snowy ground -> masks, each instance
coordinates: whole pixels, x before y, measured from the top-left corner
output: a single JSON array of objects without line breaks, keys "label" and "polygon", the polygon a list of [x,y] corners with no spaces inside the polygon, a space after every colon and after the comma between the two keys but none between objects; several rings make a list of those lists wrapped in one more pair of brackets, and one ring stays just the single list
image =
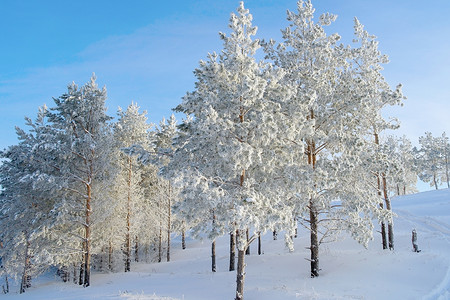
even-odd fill
[{"label": "snowy ground", "polygon": [[[283,237],[274,242],[269,234],[263,237],[263,256],[256,255],[256,243],[252,244],[251,256],[247,256],[247,272],[245,286],[245,300],[308,299],[450,299],[450,189],[399,197],[393,200],[393,209],[398,215],[395,221],[395,251],[382,251],[378,234],[367,251],[348,237],[344,237],[340,242],[326,245],[321,248],[321,277],[313,279],[309,278],[309,263],[304,258],[308,257],[308,235],[302,231],[299,238],[295,239],[296,249],[294,253],[288,253],[284,246]],[[0,296],[6,299],[122,299],[169,300],[178,299],[209,300],[234,299],[235,283],[235,272],[227,272],[228,264],[228,241],[227,237],[217,240],[218,269],[216,274],[210,273],[210,242],[190,241],[186,250],[181,250],[178,244],[174,243],[171,263],[140,264],[132,266],[134,271],[129,273],[107,274],[93,274],[92,287],[84,288],[68,283],[63,283],[44,276],[34,281],[32,287],[23,296],[16,293],[17,287],[12,287],[12,293]],[[414,227],[417,231],[420,253],[412,253],[411,238],[411,231]]]}]

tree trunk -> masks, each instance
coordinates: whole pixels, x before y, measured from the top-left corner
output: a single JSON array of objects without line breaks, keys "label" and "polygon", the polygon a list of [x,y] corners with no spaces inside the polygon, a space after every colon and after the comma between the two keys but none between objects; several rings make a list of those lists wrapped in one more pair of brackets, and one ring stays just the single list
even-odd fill
[{"label": "tree trunk", "polygon": [[126,226],[125,255],[125,272],[129,272],[131,269],[131,188],[132,166],[132,161],[131,157],[128,157],[127,164],[128,171],[127,186],[127,207]]},{"label": "tree trunk", "polygon": [[245,269],[245,250],[240,250],[239,248],[238,253],[238,261],[237,272],[237,276],[236,283],[237,281],[236,290],[236,296],[235,300],[243,300],[244,298],[244,289]]},{"label": "tree trunk", "polygon": [[73,283],[76,284],[77,284],[77,267],[75,261],[73,264]]},{"label": "tree trunk", "polygon": [[236,244],[236,240],[234,232],[232,231],[230,234],[230,252],[229,267],[229,271],[234,271],[235,269],[235,258],[236,252],[235,254]]},{"label": "tree trunk", "polygon": [[383,220],[381,223],[381,228],[382,244],[383,250],[388,249],[387,243],[386,228],[385,223]]},{"label": "tree trunk", "polygon": [[[245,252],[246,255],[250,255],[250,245],[248,245]],[[249,240],[249,229],[246,230],[246,234],[247,244]]]},{"label": "tree trunk", "polygon": [[275,230],[273,230],[273,240],[277,240],[277,231]]},{"label": "tree trunk", "polygon": [[113,269],[113,250],[112,243],[110,240],[109,244],[108,257],[108,267],[111,272]]},{"label": "tree trunk", "polygon": [[435,187],[436,190],[438,190],[438,186],[436,176],[436,174],[433,174],[433,180]]},{"label": "tree trunk", "polygon": [[171,196],[172,198],[171,191],[171,186],[169,182],[168,185],[168,195],[169,193],[168,200],[168,208],[167,206],[168,212],[168,218],[167,237],[167,262],[171,261],[170,260],[170,246],[171,238],[170,240],[171,230]]},{"label": "tree trunk", "polygon": [[212,262],[211,260],[212,266],[211,264],[212,268],[212,272],[216,272],[216,244],[215,240],[214,240],[211,245],[211,254]]},{"label": "tree trunk", "polygon": [[162,221],[163,217],[162,210],[162,206],[161,199],[158,204],[159,212],[159,227],[158,246],[158,262],[160,263],[162,260],[162,230],[163,232],[162,226],[163,228]]},{"label": "tree trunk", "polygon": [[158,248],[158,262],[161,262],[162,260],[162,221],[160,221],[159,235]]},{"label": "tree trunk", "polygon": [[24,293],[26,289],[30,287],[31,285],[29,281],[30,280],[30,276],[28,272],[30,268],[30,258],[29,251],[30,243],[27,234],[27,232],[24,232],[24,233],[26,237],[26,241],[24,257],[24,264],[21,282],[20,289],[20,294]]},{"label": "tree trunk", "polygon": [[186,248],[185,234],[185,230],[183,228],[182,233],[182,250],[185,250]]},{"label": "tree trunk", "polygon": [[[388,242],[389,248],[390,250],[394,250],[394,241],[393,224],[393,220],[391,219],[389,220],[388,221]],[[386,208],[388,211],[392,211],[391,207],[391,203],[389,197],[387,189],[386,177],[385,174],[382,174],[383,186],[383,191],[385,200]]]},{"label": "tree trunk", "polygon": [[258,233],[258,255],[261,255],[262,254],[261,241],[261,235],[262,234]]},{"label": "tree trunk", "polygon": [[84,275],[84,259],[83,257],[83,261],[80,265],[79,280],[79,285],[83,285],[84,279],[83,281]]},{"label": "tree trunk", "polygon": [[[310,257],[311,277],[313,278],[319,276],[319,245],[318,230],[319,212],[315,206],[313,197],[312,195],[309,202],[310,224]],[[308,163],[312,168],[314,172],[315,168],[317,157],[315,141],[313,139],[307,143]],[[315,119],[313,110],[311,110],[311,119]],[[313,187],[316,189],[316,186]]]},{"label": "tree trunk", "polygon": [[135,239],[135,262],[139,262],[139,249],[138,236],[136,236]]},{"label": "tree trunk", "polygon": [[[89,183],[87,186],[86,208],[85,227],[85,245],[84,268],[84,282],[83,286],[87,288],[90,284],[90,273],[91,253],[91,249],[90,240],[91,236],[90,227],[91,223],[90,221],[91,211],[92,213],[91,202],[92,197],[91,194],[91,186]],[[92,175],[93,172],[92,165],[90,171]],[[91,182],[91,176],[87,182]]]},{"label": "tree trunk", "polygon": [[[385,221],[381,221],[381,231],[382,243],[382,247],[383,249],[387,249],[388,248],[387,244],[386,231]],[[378,195],[380,199],[382,199],[381,185],[380,174],[377,173],[377,179]],[[379,146],[379,137],[377,132],[375,130],[374,136],[376,145]],[[381,200],[380,203],[380,208],[383,209],[384,207],[383,201]]]},{"label": "tree trunk", "polygon": [[313,204],[313,200],[311,198],[310,203],[310,250],[311,256],[310,260],[311,272],[311,277],[313,278],[319,276],[319,253],[318,230],[318,213],[315,209]]}]

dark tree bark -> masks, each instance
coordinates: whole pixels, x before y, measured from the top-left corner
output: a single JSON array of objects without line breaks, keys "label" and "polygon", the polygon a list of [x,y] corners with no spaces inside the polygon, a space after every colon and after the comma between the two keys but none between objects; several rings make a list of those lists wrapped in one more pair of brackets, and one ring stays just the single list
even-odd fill
[{"label": "dark tree bark", "polygon": [[230,252],[229,267],[229,271],[234,271],[235,269],[235,258],[236,252],[235,254],[236,244],[236,239],[233,231],[230,234]]},{"label": "dark tree bark", "polygon": [[108,255],[108,267],[111,272],[113,269],[113,250],[112,243],[110,240],[109,244]]},{"label": "dark tree bark", "polygon": [[[392,211],[391,204],[391,202],[389,198],[387,187],[386,178],[385,174],[382,174],[383,186],[384,197],[386,206],[386,208],[388,211]],[[388,245],[390,250],[394,250],[394,239],[393,224],[392,220],[389,220],[388,223]]]},{"label": "dark tree bark", "polygon": [[[245,252],[246,255],[250,255],[250,245],[248,245]],[[246,230],[246,234],[247,244],[249,241],[249,229]]]},{"label": "dark tree bark", "polygon": [[83,261],[80,265],[79,280],[79,285],[83,285],[84,279],[84,263]]},{"label": "dark tree bark", "polygon": [[275,230],[273,230],[273,240],[277,240],[277,231]]},{"label": "dark tree bark", "polygon": [[211,245],[211,254],[212,262],[211,260],[212,266],[211,264],[212,270],[212,272],[216,272],[216,244],[215,240],[214,240]]},{"label": "dark tree bark", "polygon": [[[312,196],[309,200],[309,208],[310,220],[309,218],[310,226],[310,257],[311,277],[313,278],[319,276],[319,244],[318,231],[319,213],[314,202],[315,200]],[[315,169],[317,157],[317,152],[316,145],[314,140],[307,141],[307,151],[308,163],[314,171]],[[309,118],[313,119],[315,118],[313,109]],[[316,188],[316,186],[313,187]]]},{"label": "dark tree bark", "polygon": [[[387,243],[386,230],[385,222],[383,220],[381,223],[381,229],[382,247],[383,249],[387,249],[388,247]],[[379,199],[382,199],[381,185],[380,174],[377,174],[377,182],[378,192]],[[377,132],[375,130],[374,136],[375,140],[375,143],[378,147],[379,143],[379,137]],[[384,205],[382,201],[380,203],[380,208],[383,209],[384,207]]]},{"label": "dark tree bark", "polygon": [[318,229],[318,212],[315,210],[312,199],[310,201],[310,252],[311,256],[310,257],[311,277],[313,278],[319,276],[319,252]]},{"label": "dark tree bark", "polygon": [[136,236],[135,239],[135,262],[139,262],[139,249],[138,236]]},{"label": "dark tree bark", "polygon": [[182,231],[182,249],[185,250],[186,248],[185,232],[184,228]]},{"label": "dark tree bark", "polygon": [[261,255],[262,254],[261,239],[261,235],[262,234],[258,233],[258,255]]}]

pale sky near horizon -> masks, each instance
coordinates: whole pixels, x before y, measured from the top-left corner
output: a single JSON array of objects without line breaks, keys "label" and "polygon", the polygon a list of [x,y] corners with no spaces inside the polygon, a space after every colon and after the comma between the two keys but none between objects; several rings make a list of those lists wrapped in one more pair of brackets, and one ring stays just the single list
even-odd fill
[{"label": "pale sky near horizon", "polygon": [[[68,84],[74,81],[81,86],[89,80],[91,74],[95,71],[100,86],[106,85],[108,92],[108,114],[115,117],[118,105],[125,108],[134,100],[147,112],[150,120],[156,124],[164,116],[168,117],[187,91],[193,91],[195,79],[193,72],[200,59],[206,58],[208,52],[220,51],[222,47],[218,31],[229,33],[228,24],[230,13],[235,11],[240,1],[232,0],[170,1],[120,0],[78,1],[52,0],[0,0],[0,150],[17,142],[14,126],[25,128],[23,116],[35,118],[38,107],[42,105],[53,106],[52,97],[58,97],[65,92]],[[336,32],[342,36],[342,42],[349,45],[353,37],[353,18],[357,17],[369,32],[377,36],[382,52],[390,57],[390,63],[386,65],[383,74],[392,87],[402,82],[406,98],[404,107],[389,110],[386,114],[401,119],[401,128],[395,134],[408,136],[414,144],[426,130],[438,135],[445,131],[450,135],[450,0],[431,0],[426,2],[417,0],[315,0],[316,17],[325,12],[337,14],[338,20],[326,30],[330,34]],[[286,10],[296,10],[296,0],[249,0],[244,3],[254,17],[253,24],[259,27],[257,38],[281,40],[279,31],[287,26]]]}]

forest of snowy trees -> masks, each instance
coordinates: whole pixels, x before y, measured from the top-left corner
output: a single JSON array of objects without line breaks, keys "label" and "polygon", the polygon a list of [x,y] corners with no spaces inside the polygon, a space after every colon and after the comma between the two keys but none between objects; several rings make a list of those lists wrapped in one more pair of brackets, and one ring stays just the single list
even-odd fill
[{"label": "forest of snowy trees", "polygon": [[368,33],[356,18],[354,22],[354,39],[351,45],[343,45],[338,34],[327,35],[325,30],[337,17],[327,13],[314,20],[314,9],[310,1],[299,0],[295,12],[288,11],[289,26],[282,31],[282,42],[254,39],[257,29],[252,23],[252,16],[242,2],[229,20],[230,33],[219,33],[224,46],[216,53],[209,53],[194,72],[196,79],[194,90],[186,94],[174,110],[186,116],[178,125],[173,115],[156,125],[148,122],[147,113],[133,102],[124,110],[119,108],[115,119],[106,112],[106,89],[97,87],[95,75],[83,86],[69,85],[66,93],[54,99],[53,106],[39,108],[36,119],[26,118],[26,129],[16,128],[18,143],[0,152],[0,228],[1,276],[5,279],[4,292],[8,291],[7,280],[19,280],[21,293],[29,287],[33,278],[49,270],[57,270],[63,281],[89,286],[91,271],[129,272],[135,261],[170,261],[170,237],[177,233],[184,238],[186,234],[211,240],[212,271],[215,272],[215,239],[226,234],[230,239],[230,271],[237,271],[236,299],[244,298],[245,255],[250,244],[265,233],[284,233],[287,248],[294,252],[292,240],[299,225],[307,228],[310,235],[310,277],[320,276],[320,244],[335,240],[341,231],[347,231],[359,243],[366,245],[376,231],[383,249],[394,249],[394,226],[390,200],[392,196],[416,192],[417,177],[437,188],[441,184],[449,185],[449,140],[445,133],[439,138],[427,133],[419,139],[420,148],[414,147],[407,137],[397,138],[390,133],[399,126],[398,120],[385,118],[382,113],[384,107],[402,104],[401,84],[392,89],[382,75],[382,65],[389,61],[378,49],[376,38]]}]

